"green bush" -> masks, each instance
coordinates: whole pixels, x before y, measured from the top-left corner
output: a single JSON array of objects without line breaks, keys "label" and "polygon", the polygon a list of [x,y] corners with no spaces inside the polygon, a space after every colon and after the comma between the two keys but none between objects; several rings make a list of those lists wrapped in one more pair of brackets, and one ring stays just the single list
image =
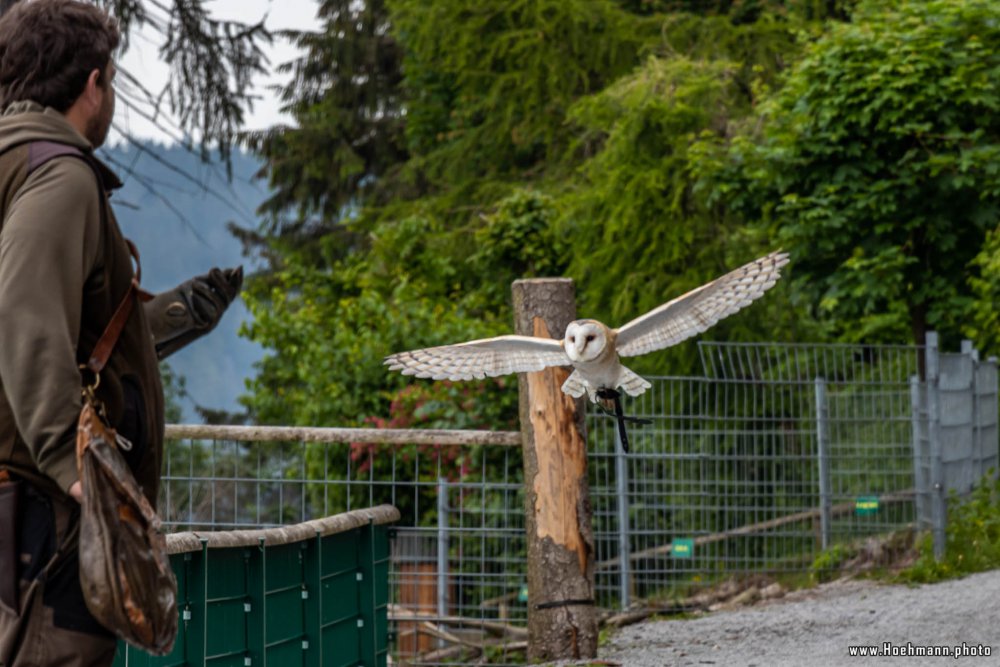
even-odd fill
[{"label": "green bush", "polygon": [[815,583],[824,583],[833,579],[838,575],[841,567],[844,562],[855,555],[856,551],[846,544],[836,544],[818,554],[810,568],[810,579]]},{"label": "green bush", "polygon": [[935,560],[933,553],[933,536],[929,533],[921,538],[918,544],[920,556],[915,564],[898,575],[898,580],[913,583],[927,583],[961,576],[1000,567],[1000,481],[991,469],[968,498],[960,500],[954,496],[950,499],[946,532],[946,550],[942,560]]}]

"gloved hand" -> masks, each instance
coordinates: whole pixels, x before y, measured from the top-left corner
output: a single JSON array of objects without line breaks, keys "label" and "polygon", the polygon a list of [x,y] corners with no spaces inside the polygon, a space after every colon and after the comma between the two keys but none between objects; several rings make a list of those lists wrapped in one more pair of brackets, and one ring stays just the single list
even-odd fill
[{"label": "gloved hand", "polygon": [[145,303],[145,311],[152,331],[158,358],[163,359],[210,331],[216,326],[226,309],[240,291],[243,279],[243,267],[226,269],[213,268],[207,274],[196,277],[171,290],[158,294],[151,300]]}]

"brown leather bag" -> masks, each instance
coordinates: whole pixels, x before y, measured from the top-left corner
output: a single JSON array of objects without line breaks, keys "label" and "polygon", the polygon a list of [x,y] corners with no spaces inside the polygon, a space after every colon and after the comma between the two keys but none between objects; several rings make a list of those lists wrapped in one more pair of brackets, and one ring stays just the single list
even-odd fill
[{"label": "brown leather bag", "polygon": [[[165,655],[172,650],[178,628],[177,585],[169,560],[159,517],[140,489],[119,448],[128,449],[132,445],[108,426],[102,406],[95,395],[100,376],[136,299],[140,294],[137,275],[97,344],[85,369],[93,373],[94,383],[83,390],[84,399],[77,430],[77,464],[83,491],[79,537],[80,582],[88,609],[101,624],[129,643],[155,655]],[[130,243],[130,250],[138,263],[138,254]]]},{"label": "brown leather bag", "polygon": [[164,655],[171,652],[178,629],[177,585],[169,560],[159,517],[140,490],[118,447],[120,441],[115,432],[106,426],[91,403],[86,402],[81,412],[77,435],[77,451],[83,494],[79,544],[81,585],[88,608],[98,621],[126,641],[155,655]]}]

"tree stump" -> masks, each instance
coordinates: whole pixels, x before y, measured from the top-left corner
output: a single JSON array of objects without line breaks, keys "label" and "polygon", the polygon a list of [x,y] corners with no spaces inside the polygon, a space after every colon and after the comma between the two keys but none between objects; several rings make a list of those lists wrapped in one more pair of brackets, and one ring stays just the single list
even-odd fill
[{"label": "tree stump", "polygon": [[[519,405],[524,465],[528,572],[528,662],[596,657],[598,628],[594,596],[594,549],[586,458],[585,399],[574,399],[561,391],[561,386],[570,373],[566,368],[559,367],[519,375],[520,401]],[[569,322],[575,319],[575,290],[571,279],[516,280],[512,285],[516,334],[561,339]]]}]

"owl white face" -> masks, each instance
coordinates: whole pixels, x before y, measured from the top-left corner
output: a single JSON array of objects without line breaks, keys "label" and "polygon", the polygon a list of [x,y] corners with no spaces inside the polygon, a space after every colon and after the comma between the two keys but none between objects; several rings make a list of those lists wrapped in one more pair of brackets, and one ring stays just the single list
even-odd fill
[{"label": "owl white face", "polygon": [[567,327],[563,341],[564,349],[572,362],[588,362],[597,359],[604,350],[607,344],[606,328],[601,324],[593,320],[579,320],[570,323]]}]

